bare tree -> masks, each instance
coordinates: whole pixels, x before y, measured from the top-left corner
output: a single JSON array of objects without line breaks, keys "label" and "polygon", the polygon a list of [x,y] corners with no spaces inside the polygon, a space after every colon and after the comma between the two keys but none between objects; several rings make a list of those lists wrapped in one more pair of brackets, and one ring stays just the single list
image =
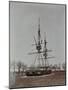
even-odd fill
[{"label": "bare tree", "polygon": [[61,64],[59,62],[58,66],[58,70],[61,70]]},{"label": "bare tree", "polygon": [[52,63],[50,66],[51,70],[53,67]]},{"label": "bare tree", "polygon": [[65,70],[66,67],[64,62],[62,65],[63,70]]},{"label": "bare tree", "polygon": [[20,60],[17,64],[18,69],[18,73],[20,73],[21,72],[21,68],[22,64]]},{"label": "bare tree", "polygon": [[56,72],[57,68],[57,64],[56,63],[53,67],[55,70]]},{"label": "bare tree", "polygon": [[26,70],[27,66],[26,64],[22,63],[21,66],[22,72],[24,72]]}]

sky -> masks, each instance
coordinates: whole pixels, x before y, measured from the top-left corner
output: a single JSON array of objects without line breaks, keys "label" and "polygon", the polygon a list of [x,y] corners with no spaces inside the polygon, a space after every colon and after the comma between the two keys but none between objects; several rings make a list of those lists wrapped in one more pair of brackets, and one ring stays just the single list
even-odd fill
[{"label": "sky", "polygon": [[60,64],[58,63],[63,64],[61,63],[65,62],[65,5],[44,4],[32,3],[26,3],[14,2],[10,2],[10,62],[11,64],[14,60],[16,62],[21,61],[28,65],[28,66],[32,64],[34,62],[36,55],[28,55],[28,53],[36,51],[36,47],[31,45],[35,43],[34,41],[34,37],[33,39],[34,35],[37,41],[37,36],[39,19],[40,17],[40,26],[41,38],[43,41],[46,33],[46,39],[48,43],[47,44],[47,48],[52,50],[52,52],[50,52],[49,51],[48,56],[52,56],[56,57],[48,60],[49,64]]}]

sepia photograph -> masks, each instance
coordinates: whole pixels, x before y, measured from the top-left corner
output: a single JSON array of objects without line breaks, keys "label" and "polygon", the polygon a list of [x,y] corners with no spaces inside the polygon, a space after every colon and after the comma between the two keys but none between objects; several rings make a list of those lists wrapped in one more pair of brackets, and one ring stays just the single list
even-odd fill
[{"label": "sepia photograph", "polygon": [[66,85],[66,5],[64,4],[53,4],[43,3],[27,2],[13,1],[9,1],[9,50],[10,48],[9,55],[9,88],[20,88],[39,87],[43,87],[58,86],[62,86]]}]

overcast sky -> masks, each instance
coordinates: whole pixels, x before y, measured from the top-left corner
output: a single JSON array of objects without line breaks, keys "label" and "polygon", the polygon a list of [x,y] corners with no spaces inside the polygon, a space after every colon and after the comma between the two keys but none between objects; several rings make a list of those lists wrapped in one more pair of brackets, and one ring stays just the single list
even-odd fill
[{"label": "overcast sky", "polygon": [[40,26],[41,38],[44,39],[45,34],[44,34],[46,31],[46,39],[48,43],[47,46],[47,48],[53,50],[53,51],[48,53],[49,56],[55,56],[55,58],[51,59],[50,59],[47,61],[51,64],[57,63],[56,64],[65,62],[65,5],[60,5],[44,4],[27,3],[10,2],[10,61],[14,61],[14,59],[17,63],[17,61],[21,61],[27,64],[28,65],[32,64],[34,62],[36,55],[28,55],[29,51],[30,52],[36,51],[35,48],[36,47],[31,45],[34,43],[34,39],[33,37],[34,35],[37,40],[38,23],[38,19],[40,18]]}]

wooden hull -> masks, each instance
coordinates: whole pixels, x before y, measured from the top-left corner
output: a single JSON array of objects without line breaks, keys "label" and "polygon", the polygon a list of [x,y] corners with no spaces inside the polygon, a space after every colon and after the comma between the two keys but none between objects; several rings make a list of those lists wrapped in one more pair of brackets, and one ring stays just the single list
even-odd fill
[{"label": "wooden hull", "polygon": [[50,70],[38,70],[34,71],[26,71],[26,76],[37,76],[44,75],[51,74],[52,71]]}]

